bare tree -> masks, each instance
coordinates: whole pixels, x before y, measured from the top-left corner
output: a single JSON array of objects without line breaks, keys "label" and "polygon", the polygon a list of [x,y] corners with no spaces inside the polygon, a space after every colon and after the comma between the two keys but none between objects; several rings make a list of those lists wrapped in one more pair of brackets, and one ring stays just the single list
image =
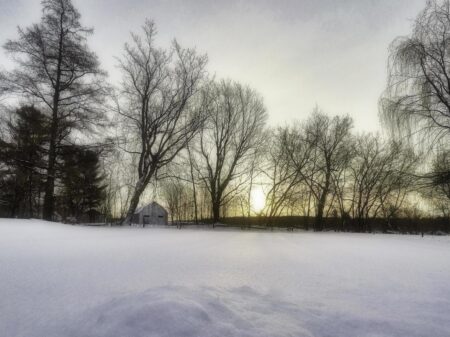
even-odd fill
[{"label": "bare tree", "polygon": [[247,161],[253,153],[253,149],[258,146],[265,124],[267,116],[265,108],[261,98],[257,93],[248,87],[228,81],[222,81],[218,83],[211,83],[204,91],[203,110],[208,112],[205,126],[200,133],[197,147],[198,161],[198,171],[202,181],[206,187],[210,196],[213,220],[217,222],[220,217],[220,210],[235,192],[239,190],[244,183],[235,183],[238,179],[243,177],[248,172]]},{"label": "bare tree", "polygon": [[357,138],[356,145],[356,156],[352,162],[350,169],[350,174],[351,178],[350,187],[351,204],[352,216],[355,218],[358,231],[371,231],[369,220],[376,217],[381,213],[389,223],[390,219],[395,215],[403,204],[407,195],[414,186],[414,175],[417,159],[413,151],[401,143],[393,141],[386,143],[380,140],[379,136],[365,134]]},{"label": "bare tree", "polygon": [[102,111],[99,107],[105,94],[104,85],[104,72],[100,70],[97,56],[87,48],[87,37],[92,34],[93,30],[82,26],[80,22],[80,15],[70,0],[44,0],[41,22],[24,29],[19,27],[18,32],[19,36],[17,40],[10,40],[4,45],[4,49],[13,56],[18,66],[14,71],[4,73],[0,75],[0,87],[10,93],[24,97],[34,103],[38,104],[43,112],[48,111],[50,122],[50,133],[43,214],[44,219],[51,220],[53,215],[54,207],[54,196],[56,165],[59,144],[70,136],[72,128],[81,130],[92,127],[102,116]]},{"label": "bare tree", "polygon": [[269,184],[266,200],[266,214],[269,225],[273,218],[282,214],[290,204],[295,203],[299,185],[306,182],[304,181],[310,176],[309,165],[314,148],[314,142],[306,140],[302,125],[298,124],[292,127],[286,127],[280,128],[272,133],[271,144],[268,148],[266,154],[266,165],[263,171],[266,179]]},{"label": "bare tree", "polygon": [[190,173],[190,177],[192,189],[192,194],[194,210],[194,219],[195,223],[198,223],[198,212],[197,191],[197,181],[195,173],[194,165],[194,160],[192,151],[190,150],[189,143],[187,146],[188,162],[190,170],[189,173]]},{"label": "bare tree", "polygon": [[415,20],[412,35],[396,38],[390,46],[389,73],[387,88],[380,101],[383,120],[396,131],[410,135],[418,132],[433,144],[437,138],[450,137],[450,0],[428,0],[425,8]]},{"label": "bare tree", "polygon": [[383,149],[378,137],[370,135],[364,135],[356,139],[357,155],[350,168],[352,181],[351,182],[351,203],[352,217],[356,219],[360,231],[364,230],[365,224],[370,215],[375,214],[372,210],[374,209],[378,199],[377,187],[385,170],[384,168],[390,159],[383,155]]},{"label": "bare tree", "polygon": [[188,192],[186,186],[179,180],[175,178],[165,180],[161,186],[161,194],[164,201],[168,208],[169,213],[171,218],[171,222],[182,220],[188,220],[187,211],[187,206]]},{"label": "bare tree", "polygon": [[[446,147],[450,139],[450,0],[428,0],[424,9],[415,20],[412,33],[408,36],[396,38],[391,45],[388,72],[388,82],[386,90],[380,100],[381,114],[383,121],[388,125],[395,135],[408,136],[412,139],[418,139],[420,142],[439,152],[442,144]],[[432,188],[438,188],[433,182],[433,172],[417,176],[418,181],[427,185],[434,185]],[[450,164],[445,162],[442,172],[450,171]],[[427,151],[432,155],[435,151]],[[424,166],[430,162],[426,161]]]},{"label": "bare tree", "polygon": [[408,196],[412,192],[416,190],[417,184],[416,172],[418,164],[419,158],[415,153],[413,149],[401,142],[395,141],[391,141],[385,145],[387,149],[387,157],[391,158],[380,182],[380,186],[378,190],[380,205],[380,210],[385,220],[385,232],[391,225],[391,219],[398,215]]},{"label": "bare tree", "polygon": [[134,169],[137,165],[136,162],[136,158],[116,148],[111,151],[103,160],[104,174],[108,182],[106,192],[106,198],[104,207],[106,215],[114,219],[123,219],[126,215],[136,179],[136,173]]},{"label": "bare tree", "polygon": [[[270,184],[267,195],[267,215],[270,222],[273,217],[278,216],[288,209],[292,211],[302,209],[305,216],[309,217],[311,208],[315,205],[316,215],[314,229],[319,231],[323,229],[323,217],[328,215],[331,209],[331,205],[336,202],[337,187],[342,188],[340,179],[350,163],[352,151],[350,132],[352,122],[349,117],[337,117],[331,118],[316,109],[310,119],[304,124],[278,129],[273,136],[272,146],[268,150],[267,166],[264,172]],[[329,202],[328,198],[329,195],[333,196]],[[325,210],[328,203],[328,211]]]},{"label": "bare tree", "polygon": [[333,175],[349,165],[349,154],[351,151],[351,137],[352,119],[347,116],[343,117],[337,116],[331,118],[316,109],[313,115],[305,125],[305,133],[309,136],[306,138],[315,148],[313,159],[311,161],[310,178],[305,181],[309,186],[316,203],[316,216],[314,229],[318,231],[323,230],[323,220],[325,207],[333,184]]},{"label": "bare tree", "polygon": [[341,224],[336,229],[344,230],[350,213],[349,196],[351,195],[350,191],[351,169],[352,163],[357,154],[357,145],[355,141],[355,137],[352,136],[347,145],[347,151],[343,154],[347,156],[342,159],[348,165],[341,165],[337,170],[332,173],[332,185],[333,201],[330,205],[329,211],[332,206],[334,212],[340,216]]},{"label": "bare tree", "polygon": [[443,148],[439,148],[432,161],[431,166],[431,171],[428,173],[420,177],[419,182],[421,195],[428,203],[433,213],[439,214],[439,215],[450,219],[450,150]]},{"label": "bare tree", "polygon": [[205,75],[206,56],[198,55],[195,50],[182,48],[175,40],[170,50],[164,50],[156,47],[154,41],[156,31],[154,23],[150,21],[146,21],[142,29],[142,35],[132,34],[132,44],[125,44],[123,56],[119,62],[119,66],[122,71],[123,77],[119,98],[116,99],[118,112],[122,118],[122,127],[126,133],[124,150],[138,156],[138,179],[132,195],[124,223],[129,223],[143,193],[152,178],[156,176],[158,170],[170,163],[195,135],[203,123],[203,118],[199,111],[191,108],[191,101],[198,91],[202,80]]}]

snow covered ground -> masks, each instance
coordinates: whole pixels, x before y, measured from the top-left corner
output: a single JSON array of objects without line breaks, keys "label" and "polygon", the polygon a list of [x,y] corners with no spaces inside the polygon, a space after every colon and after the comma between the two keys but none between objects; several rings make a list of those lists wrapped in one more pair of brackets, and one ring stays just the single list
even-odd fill
[{"label": "snow covered ground", "polygon": [[157,228],[111,228],[72,226],[33,220],[29,221],[0,219],[0,337],[62,337],[66,336],[137,337],[168,336],[216,337],[235,336],[255,337],[308,336],[395,336],[450,337],[450,238],[413,236],[330,233],[249,232],[226,230],[205,230]]}]

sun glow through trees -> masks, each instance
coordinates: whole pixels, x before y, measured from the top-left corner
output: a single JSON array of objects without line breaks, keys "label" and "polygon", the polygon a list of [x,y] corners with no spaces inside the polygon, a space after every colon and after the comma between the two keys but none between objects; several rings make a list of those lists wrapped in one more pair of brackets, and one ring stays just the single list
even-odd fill
[{"label": "sun glow through trees", "polygon": [[259,186],[252,189],[251,194],[251,208],[255,213],[259,213],[263,210],[265,206],[266,198],[265,194],[261,186]]}]

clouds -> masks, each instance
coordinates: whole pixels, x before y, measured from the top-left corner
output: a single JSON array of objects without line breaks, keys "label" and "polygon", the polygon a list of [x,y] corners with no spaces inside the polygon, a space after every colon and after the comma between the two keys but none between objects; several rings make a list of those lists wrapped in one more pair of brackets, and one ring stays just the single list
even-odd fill
[{"label": "clouds", "polygon": [[[95,27],[96,32],[91,41],[91,46],[99,55],[104,66],[109,72],[113,81],[117,81],[119,76],[114,66],[116,62],[113,56],[119,56],[130,31],[136,31],[147,17],[154,19],[158,27],[160,44],[167,45],[174,36],[185,46],[196,46],[200,51],[208,53],[210,61],[209,70],[221,77],[228,77],[250,84],[264,96],[272,122],[281,124],[289,121],[293,118],[304,119],[316,103],[331,113],[350,113],[355,119],[356,127],[374,131],[378,128],[377,101],[385,82],[385,68],[388,44],[398,35],[407,34],[410,29],[410,19],[415,17],[424,5],[424,0],[377,1],[373,0],[264,0],[256,1],[232,0],[228,1],[194,0],[187,1],[179,0],[73,0],[82,14],[84,23]],[[0,0],[1,41],[13,37],[16,24],[27,25],[39,17],[39,7],[36,0],[20,0],[14,1]],[[0,53],[0,62],[4,62],[5,56]]]}]

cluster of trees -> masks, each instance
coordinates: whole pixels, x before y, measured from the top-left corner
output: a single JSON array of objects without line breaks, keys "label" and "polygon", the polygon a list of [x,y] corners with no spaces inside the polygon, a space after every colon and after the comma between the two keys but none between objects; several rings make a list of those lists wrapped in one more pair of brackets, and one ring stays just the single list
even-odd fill
[{"label": "cluster of trees", "polygon": [[[383,141],[376,135],[368,134],[356,135],[352,134],[352,120],[347,116],[330,117],[316,110],[306,122],[292,126],[280,127],[257,134],[264,137],[251,147],[245,156],[235,155],[231,150],[228,158],[216,150],[222,148],[210,141],[214,149],[204,150],[201,136],[191,144],[188,158],[178,164],[172,179],[162,185],[163,195],[169,206],[172,215],[180,219],[208,218],[212,215],[214,221],[227,215],[244,216],[262,215],[269,226],[276,217],[291,215],[315,216],[313,229],[322,230],[325,217],[340,218],[342,222],[355,219],[358,231],[370,231],[370,220],[379,216],[387,220],[400,215],[411,193],[417,190],[416,171],[419,165],[418,158],[410,146],[393,140]],[[252,189],[262,188],[266,197],[266,206],[260,210],[252,210]],[[230,183],[224,189],[224,193],[215,194],[221,184],[214,183],[217,176]],[[216,199],[219,207],[217,214],[214,208]],[[216,124],[212,131],[222,130]],[[242,128],[236,128],[233,133],[242,132]],[[247,139],[236,134],[237,139]],[[224,175],[222,167],[226,168]]]},{"label": "cluster of trees", "polygon": [[98,58],[87,46],[87,38],[93,31],[80,25],[80,15],[70,1],[47,0],[42,2],[43,13],[40,23],[18,29],[18,39],[5,42],[4,50],[13,57],[18,66],[13,70],[0,73],[0,91],[24,105],[18,109],[6,108],[2,126],[1,176],[0,199],[9,216],[41,216],[45,219],[52,220],[56,213],[57,205],[60,216],[78,216],[83,211],[97,207],[102,202],[104,186],[101,184],[100,151],[91,146],[85,146],[78,140],[82,134],[92,133],[105,119],[103,104],[107,93],[104,83],[106,74],[100,68]]},{"label": "cluster of trees", "polygon": [[[17,39],[6,42],[4,48],[18,64],[14,70],[0,72],[0,94],[8,98],[0,130],[0,207],[7,216],[41,217],[50,220],[56,217],[82,219],[85,213],[94,210],[128,224],[139,203],[151,193],[165,202],[173,220],[200,221],[208,218],[215,222],[230,216],[263,216],[269,226],[276,217],[288,215],[314,216],[313,229],[323,230],[325,217],[338,218],[343,229],[350,219],[356,224],[355,231],[371,231],[371,219],[384,218],[388,227],[391,218],[408,215],[416,200],[428,200],[428,206],[421,208],[449,217],[450,203],[450,82],[447,70],[450,58],[447,42],[450,37],[450,1],[430,1],[418,18],[411,36],[395,40],[392,45],[387,89],[380,100],[382,120],[393,134],[386,139],[376,134],[354,134],[351,117],[345,116],[330,117],[316,108],[306,121],[283,127],[268,127],[266,109],[261,96],[252,88],[230,80],[216,80],[207,75],[207,56],[174,41],[166,50],[155,43],[156,27],[152,21],[146,21],[139,33],[133,33],[117,62],[123,79],[117,86],[109,86],[97,56],[89,48],[87,42],[92,30],[81,25],[79,13],[70,0],[42,0],[43,13],[40,23],[19,30]],[[258,188],[265,194],[265,208],[254,209],[253,194]],[[413,145],[420,135],[421,144],[428,144],[432,158],[419,153],[421,148]]]},{"label": "cluster of trees", "polygon": [[[5,216],[14,217],[39,217],[45,214],[43,210],[48,168],[47,163],[51,137],[48,117],[33,106],[24,106],[12,112],[10,121],[6,123],[4,131],[6,135],[1,141],[0,159],[1,163],[0,198],[3,212]],[[55,165],[55,180],[58,184],[56,187],[57,193],[54,198],[54,206],[60,216],[66,219],[70,217],[80,219],[89,211],[101,208],[104,198],[106,185],[104,184],[100,158],[101,150],[80,145],[60,143],[57,149],[57,159]]]}]

